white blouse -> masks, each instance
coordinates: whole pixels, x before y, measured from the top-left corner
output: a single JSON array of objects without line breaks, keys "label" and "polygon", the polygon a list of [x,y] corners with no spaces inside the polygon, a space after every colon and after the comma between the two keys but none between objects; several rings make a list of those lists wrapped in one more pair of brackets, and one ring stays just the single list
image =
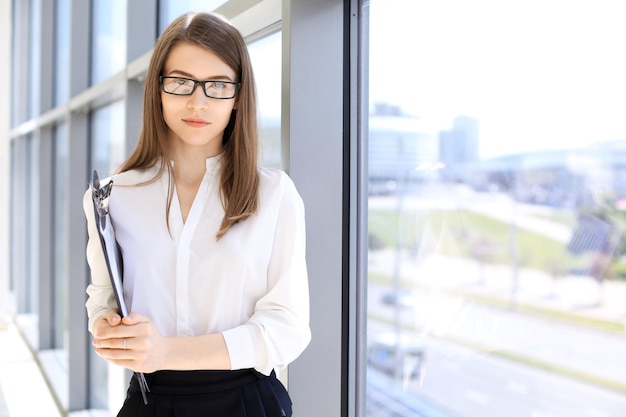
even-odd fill
[{"label": "white blouse", "polygon": [[[167,173],[148,185],[136,185],[154,178],[159,166],[142,171],[134,170],[115,175],[109,205],[110,215],[122,253],[124,268],[124,295],[128,309],[150,318],[164,336],[190,336],[221,332],[225,339],[233,369],[254,368],[267,375],[275,368],[283,368],[300,355],[310,341],[308,280],[305,259],[305,228],[303,203],[290,178],[282,171],[260,167],[259,209],[257,213],[234,226],[218,241],[216,235],[224,214],[219,194],[220,156],[207,159],[205,175],[184,224],[175,190],[169,214],[169,231],[165,220],[168,184]],[[86,252],[93,282],[86,288],[89,296],[86,304],[90,331],[96,319],[108,309],[116,305],[95,223],[91,194],[86,192],[83,203],[88,223],[89,239]]]}]

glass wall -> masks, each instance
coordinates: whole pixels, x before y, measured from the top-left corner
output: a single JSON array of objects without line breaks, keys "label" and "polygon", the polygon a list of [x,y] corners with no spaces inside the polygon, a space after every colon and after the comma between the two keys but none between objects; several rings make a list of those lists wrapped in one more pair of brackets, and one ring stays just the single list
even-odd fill
[{"label": "glass wall", "polygon": [[96,84],[111,76],[124,68],[126,63],[127,0],[93,0],[92,5],[92,45],[91,49],[92,53],[91,68],[91,83]]},{"label": "glass wall", "polygon": [[97,170],[100,178],[110,177],[126,158],[125,149],[125,137],[124,126],[125,118],[124,101],[120,100],[98,109],[92,113],[91,122],[91,129],[90,172]]},{"label": "glass wall", "polygon": [[174,19],[187,12],[210,12],[216,9],[223,4],[227,2],[227,0],[159,0],[159,33],[161,33]]},{"label": "glass wall", "polygon": [[29,58],[29,118],[37,116],[40,110],[40,93],[41,79],[40,75],[41,67],[41,56],[40,52],[41,48],[41,0],[30,0],[30,17],[29,46],[30,55]]},{"label": "glass wall", "polygon": [[280,121],[281,111],[281,52],[282,40],[281,31],[253,42],[248,45],[255,77],[258,97],[259,131],[261,143],[261,163],[265,166],[277,168],[281,168],[281,125]]},{"label": "glass wall", "polygon": [[57,0],[55,3],[55,22],[56,20],[55,30],[54,77],[55,82],[53,87],[54,95],[54,102],[55,106],[63,104],[69,99],[69,84],[70,70],[69,66],[70,52],[70,0]]},{"label": "glass wall", "polygon": [[621,416],[626,408],[626,334],[624,325],[626,288],[626,181],[626,60],[622,53],[626,30],[620,19],[619,2],[463,1],[370,0],[368,137],[369,161],[367,315],[367,416],[526,417],[562,417]]}]

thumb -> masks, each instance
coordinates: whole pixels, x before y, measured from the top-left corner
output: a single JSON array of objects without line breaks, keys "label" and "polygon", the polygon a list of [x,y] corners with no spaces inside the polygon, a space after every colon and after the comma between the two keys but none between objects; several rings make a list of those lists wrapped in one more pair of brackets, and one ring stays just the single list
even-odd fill
[{"label": "thumb", "polygon": [[105,312],[104,316],[105,320],[109,323],[110,326],[116,326],[120,324],[121,322],[121,317],[115,309],[110,309]]},{"label": "thumb", "polygon": [[122,319],[122,323],[126,325],[132,325],[144,322],[149,322],[148,318],[140,314],[133,312],[132,312],[127,316]]}]

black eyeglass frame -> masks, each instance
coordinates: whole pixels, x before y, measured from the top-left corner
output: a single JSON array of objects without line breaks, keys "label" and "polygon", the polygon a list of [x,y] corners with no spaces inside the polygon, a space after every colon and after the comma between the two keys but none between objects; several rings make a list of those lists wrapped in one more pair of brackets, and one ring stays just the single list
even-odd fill
[{"label": "black eyeglass frame", "polygon": [[[204,94],[207,98],[220,99],[231,99],[235,97],[241,86],[241,82],[233,82],[221,80],[207,80],[201,81],[189,78],[176,76],[159,76],[159,80],[162,88],[162,91],[168,94],[179,96],[189,96],[193,94],[198,85],[202,85],[202,90]],[[166,91],[164,83],[164,79],[181,79],[191,81],[195,84],[192,89],[188,94],[180,94]],[[205,84],[211,82],[217,82],[234,85],[235,89],[233,95],[229,97],[214,97],[207,94],[206,88]]]}]

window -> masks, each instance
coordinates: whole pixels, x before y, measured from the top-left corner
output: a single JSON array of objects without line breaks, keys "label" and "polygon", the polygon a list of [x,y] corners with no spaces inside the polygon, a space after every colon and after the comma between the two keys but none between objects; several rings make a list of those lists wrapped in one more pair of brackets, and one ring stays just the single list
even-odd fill
[{"label": "window", "polygon": [[216,9],[228,0],[161,0],[159,3],[159,32],[161,33],[174,19],[187,12],[210,12]]},{"label": "window", "polygon": [[523,417],[620,416],[626,408],[626,380],[622,353],[626,345],[625,318],[626,255],[626,122],[626,59],[620,54],[626,34],[617,2],[461,1],[374,0],[369,2],[369,158],[367,358],[367,416],[401,415],[406,417],[436,414],[453,417]]},{"label": "window", "polygon": [[57,106],[65,103],[69,98],[69,80],[70,70],[69,66],[70,52],[70,0],[59,0],[55,2],[55,59],[54,78],[55,82],[54,89],[54,102]]},{"label": "window", "polygon": [[124,129],[125,122],[124,105],[124,101],[120,100],[99,109],[93,112],[91,122],[91,147],[90,156],[91,160],[89,173],[97,170],[100,178],[105,178],[112,175],[118,167],[122,164],[126,157],[124,143],[125,132]]},{"label": "window", "polygon": [[261,146],[261,164],[268,167],[281,168],[281,125],[280,121],[281,107],[281,33],[277,32],[248,45],[250,55],[253,67],[258,97],[259,131]]},{"label": "window", "polygon": [[127,4],[126,0],[93,0],[92,9],[92,43],[91,84],[96,84],[111,76],[117,72],[122,70],[126,64],[126,40]]},{"label": "window", "polygon": [[30,0],[30,27],[29,50],[30,54],[29,71],[29,115],[31,118],[39,115],[40,111],[40,98],[41,78],[40,74],[41,60],[41,0]]}]

